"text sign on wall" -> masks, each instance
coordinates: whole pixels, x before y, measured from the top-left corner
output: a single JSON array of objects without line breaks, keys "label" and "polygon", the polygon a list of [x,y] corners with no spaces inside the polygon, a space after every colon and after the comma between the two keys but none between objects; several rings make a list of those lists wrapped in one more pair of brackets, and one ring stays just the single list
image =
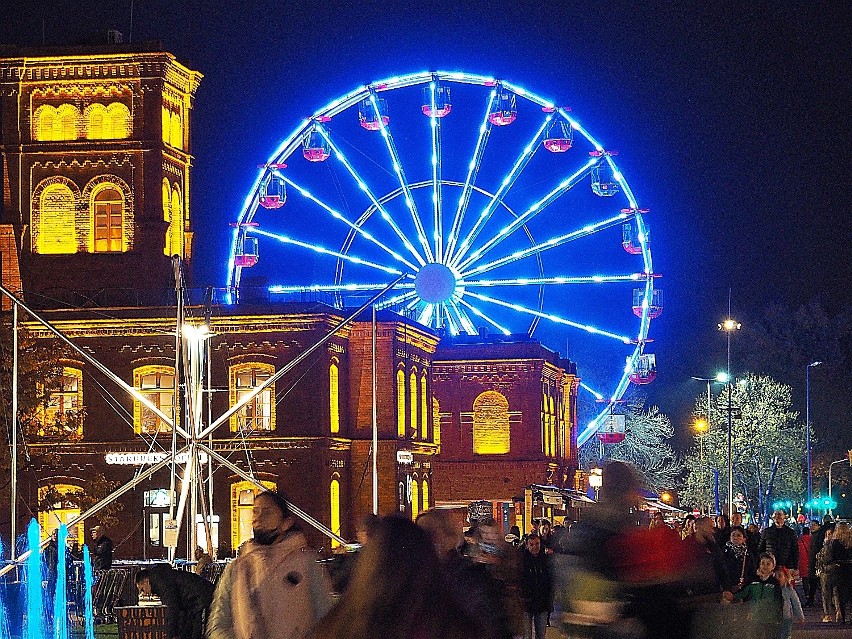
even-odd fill
[{"label": "text sign on wall", "polygon": [[[154,465],[168,458],[171,453],[161,452],[147,452],[143,453],[135,452],[123,452],[119,453],[107,453],[105,456],[105,463],[112,465]],[[176,456],[176,463],[180,464],[184,464],[188,461],[189,457],[188,453],[181,453]],[[206,453],[201,453],[199,456],[201,463],[207,463],[208,457]]]}]

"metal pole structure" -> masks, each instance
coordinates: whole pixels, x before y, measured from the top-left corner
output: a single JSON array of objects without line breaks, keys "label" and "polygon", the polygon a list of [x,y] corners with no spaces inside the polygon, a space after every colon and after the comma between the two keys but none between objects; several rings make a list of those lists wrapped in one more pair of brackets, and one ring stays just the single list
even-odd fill
[{"label": "metal pole structure", "polygon": [[372,396],[372,498],[373,514],[378,516],[378,481],[377,458],[378,433],[377,416],[377,329],[376,305],[372,305],[372,332],[371,336],[372,348],[372,366],[371,370],[372,382],[371,390]]},{"label": "metal pole structure", "polygon": [[821,364],[821,361],[815,361],[806,365],[806,440],[807,462],[807,499],[809,519],[812,519],[812,488],[811,465],[811,444],[810,411],[810,388],[809,377],[810,369]]},{"label": "metal pole structure", "polygon": [[[172,405],[174,425],[177,425],[180,408],[180,367],[182,352],[182,328],[184,316],[182,283],[180,261],[180,257],[176,255],[172,257],[173,274],[175,281],[176,305],[177,310],[176,317],[174,380],[174,396]],[[176,478],[178,470],[176,457],[177,445],[177,429],[172,426],[171,451],[171,466],[169,520],[175,521],[175,502]],[[169,550],[170,560],[174,558],[172,549]]]},{"label": "metal pole structure", "polygon": [[833,515],[833,508],[831,507],[832,499],[832,469],[833,465],[847,461],[847,457],[830,463],[829,465],[828,482],[828,489],[829,507],[828,514]]},{"label": "metal pole structure", "polygon": [[727,334],[727,373],[728,377],[727,418],[727,425],[728,429],[727,436],[728,474],[728,522],[733,515],[733,467],[732,444],[732,381],[730,377],[730,331]]},{"label": "metal pole structure", "polygon": [[11,494],[10,498],[11,506],[11,560],[14,561],[16,557],[17,519],[17,487],[18,445],[17,441],[18,425],[18,359],[19,355],[18,326],[18,306],[13,304],[12,338],[13,344],[12,389],[12,434],[11,467]]}]

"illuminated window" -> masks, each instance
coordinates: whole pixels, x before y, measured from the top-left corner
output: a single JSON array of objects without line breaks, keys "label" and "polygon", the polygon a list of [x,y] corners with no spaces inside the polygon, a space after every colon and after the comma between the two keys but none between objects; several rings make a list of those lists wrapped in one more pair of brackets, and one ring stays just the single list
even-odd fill
[{"label": "illuminated window", "polygon": [[171,190],[169,211],[169,215],[168,219],[169,223],[167,240],[168,244],[169,255],[178,255],[183,256],[183,242],[184,220],[181,193],[177,185],[173,185]]},{"label": "illuminated window", "polygon": [[170,257],[175,254],[171,250],[172,242],[171,211],[171,189],[169,181],[164,178],[162,184],[162,198],[163,220],[169,224],[166,230],[164,242],[164,254]]},{"label": "illuminated window", "polygon": [[473,448],[475,454],[504,454],[510,451],[510,434],[508,408],[508,401],[502,394],[496,391],[485,391],[476,398],[473,405]]},{"label": "illuminated window", "polygon": [[39,210],[35,212],[33,223],[38,232],[35,236],[35,252],[42,254],[72,254],[77,252],[78,246],[75,237],[75,199],[74,194],[68,184],[62,183],[55,183],[47,186],[43,189],[39,198]]},{"label": "illuminated window", "polygon": [[549,457],[551,453],[550,448],[550,438],[549,419],[547,411],[547,397],[546,393],[542,395],[541,416],[542,441],[544,455]]},{"label": "illuminated window", "polygon": [[430,497],[428,480],[424,477],[422,484],[422,510],[425,511],[429,509],[429,501]]},{"label": "illuminated window", "polygon": [[331,363],[329,370],[329,386],[330,432],[333,434],[339,433],[340,427],[339,392],[339,372],[338,367],[335,363]]},{"label": "illuminated window", "polygon": [[116,102],[110,104],[107,108],[108,136],[111,139],[125,139],[131,136],[132,130],[130,112],[127,106],[121,103]]},{"label": "illuminated window", "polygon": [[122,252],[124,248],[123,215],[123,196],[117,189],[108,186],[97,191],[93,199],[94,243],[94,252],[98,253],[111,252]]},{"label": "illuminated window", "polygon": [[171,112],[170,117],[170,138],[169,142],[172,147],[179,149],[183,149],[183,127],[182,118],[179,110]]},{"label": "illuminated window", "polygon": [[74,439],[80,439],[83,433],[82,426],[83,393],[82,386],[82,370],[64,366],[57,388],[50,392],[45,405],[40,412],[40,419],[38,427],[38,435],[49,437],[66,437]]},{"label": "illuminated window", "polygon": [[548,396],[548,410],[551,446],[551,455],[555,457],[558,455],[558,444],[556,424],[556,417],[554,405],[554,400],[552,396]]},{"label": "illuminated window", "polygon": [[147,513],[148,541],[152,546],[162,546],[164,542],[165,527],[166,521],[169,517],[168,511],[174,498],[174,492],[167,489],[156,489],[145,491],[143,496],[144,500],[144,508]]},{"label": "illuminated window", "polygon": [[86,137],[93,140],[98,139],[109,139],[108,133],[107,110],[103,104],[96,104],[88,106],[84,113],[84,118],[86,133]]},{"label": "illuminated window", "polygon": [[169,144],[170,140],[171,128],[171,120],[170,111],[165,103],[162,108],[162,123],[161,127],[162,139],[164,143]]},{"label": "illuminated window", "polygon": [[[81,118],[80,111],[72,105],[68,104],[63,104],[57,110],[59,121],[59,137],[54,137],[53,140],[69,141],[77,139],[80,128]],[[54,134],[56,134],[56,124],[54,124]]]},{"label": "illuminated window", "polygon": [[55,107],[48,105],[42,105],[36,109],[33,119],[34,124],[33,131],[33,138],[37,141],[51,141],[57,139],[60,134],[59,125],[59,117]]},{"label": "illuminated window", "polygon": [[433,397],[432,402],[432,409],[433,439],[434,443],[440,445],[441,443],[440,407],[439,401]]},{"label": "illuminated window", "polygon": [[[231,538],[232,548],[235,552],[242,543],[253,537],[252,524],[252,511],[255,497],[261,490],[251,482],[243,481],[232,484],[231,489]],[[278,488],[275,483],[270,481],[259,481],[267,490],[274,491]]]},{"label": "illuminated window", "polygon": [[411,481],[411,504],[412,520],[416,519],[420,512],[419,507],[419,485],[415,476]]},{"label": "illuminated window", "polygon": [[405,402],[406,398],[405,387],[405,372],[400,368],[397,372],[396,383],[397,407],[397,415],[398,437],[406,437],[406,419]]},{"label": "illuminated window", "polygon": [[[80,515],[79,499],[83,494],[83,490],[80,486],[68,484],[55,484],[48,486],[43,486],[38,488],[39,509],[37,518],[41,531],[41,540],[47,539],[62,524],[66,524]],[[84,526],[80,523],[68,528],[68,542],[77,542],[81,547],[85,542]]]},{"label": "illuminated window", "polygon": [[418,383],[416,369],[412,369],[409,379],[409,386],[410,398],[409,402],[410,412],[410,426],[414,435],[416,436],[418,423],[417,416],[418,404],[417,397]]},{"label": "illuminated window", "polygon": [[[230,418],[230,428],[234,432],[272,431],[275,427],[275,414],[273,410],[273,388],[267,387]],[[274,368],[271,364],[255,363],[249,363],[232,367],[230,373],[230,397],[231,405],[236,404],[271,377],[274,373]]]},{"label": "illuminated window", "polygon": [[[138,390],[155,406],[166,415],[175,420],[176,416],[174,409],[175,388],[174,383],[175,377],[173,368],[164,366],[146,366],[134,369],[134,387]],[[134,399],[134,432],[147,434],[170,433],[172,428],[140,401]]]},{"label": "illuminated window", "polygon": [[[330,528],[332,532],[340,536],[341,530],[340,491],[340,483],[336,476],[330,481]],[[331,544],[333,548],[340,546],[340,542],[332,538]]]},{"label": "illuminated window", "polygon": [[420,417],[421,439],[426,440],[428,436],[428,422],[427,399],[427,378],[426,371],[424,370],[420,380]]}]

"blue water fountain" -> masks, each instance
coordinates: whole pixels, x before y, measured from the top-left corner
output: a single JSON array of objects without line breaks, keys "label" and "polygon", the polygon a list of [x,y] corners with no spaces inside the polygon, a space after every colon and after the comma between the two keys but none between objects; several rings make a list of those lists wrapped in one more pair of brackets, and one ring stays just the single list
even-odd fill
[{"label": "blue water fountain", "polygon": [[24,636],[28,639],[45,639],[43,615],[43,600],[41,554],[39,549],[40,541],[40,529],[36,519],[32,519],[28,527],[27,536],[30,553],[26,560],[26,630]]},{"label": "blue water fountain", "polygon": [[57,550],[56,581],[54,597],[53,622],[53,633],[54,639],[68,639],[69,634],[67,610],[67,600],[68,580],[66,559],[68,530],[66,524],[62,523],[59,527],[57,541]]},{"label": "blue water fountain", "polygon": [[[11,639],[10,626],[7,607],[6,607],[4,598],[0,596],[0,639]],[[0,556],[2,558],[4,549],[3,547],[2,540],[0,540]]]},{"label": "blue water fountain", "polygon": [[83,550],[84,582],[85,586],[84,595],[84,612],[85,634],[86,639],[94,639],[94,623],[92,594],[93,590],[93,572],[90,554],[88,546],[84,545]]}]

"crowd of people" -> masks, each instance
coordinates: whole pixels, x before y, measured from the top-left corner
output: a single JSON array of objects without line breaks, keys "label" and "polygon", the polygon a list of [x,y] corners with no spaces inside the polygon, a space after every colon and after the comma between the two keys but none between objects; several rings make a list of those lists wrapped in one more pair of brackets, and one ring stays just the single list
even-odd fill
[{"label": "crowd of people", "polygon": [[208,639],[341,639],[351,637],[434,639],[590,637],[595,639],[696,637],[790,638],[794,622],[804,621],[803,608],[822,604],[825,622],[844,623],[852,589],[852,533],[848,524],[814,521],[800,530],[787,522],[784,511],[774,512],[772,524],[761,531],[755,526],[742,527],[742,517],[687,517],[681,521],[667,521],[656,513],[647,527],[636,525],[640,483],[631,466],[615,461],[607,467],[597,503],[568,528],[539,519],[525,536],[515,528],[506,536],[496,522],[487,518],[474,521],[463,536],[446,512],[435,508],[420,514],[415,523],[399,516],[367,517],[359,531],[360,551],[346,554],[333,575],[317,560],[284,499],[273,491],[258,494],[253,509],[253,537],[226,568],[213,592],[200,593],[186,577],[187,602],[181,602],[180,588],[166,583],[178,571],[145,574],[136,579],[141,591],[170,590],[173,637],[202,638],[201,619],[205,616]]}]

